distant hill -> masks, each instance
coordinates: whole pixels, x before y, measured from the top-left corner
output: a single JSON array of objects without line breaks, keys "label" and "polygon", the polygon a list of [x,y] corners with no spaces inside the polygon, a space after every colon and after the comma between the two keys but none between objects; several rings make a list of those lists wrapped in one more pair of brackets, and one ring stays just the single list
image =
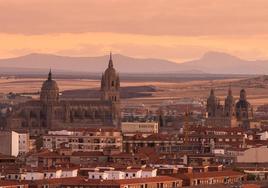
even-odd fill
[{"label": "distant hill", "polygon": [[[165,74],[169,73],[186,74],[203,74],[207,73],[212,74],[268,74],[268,60],[258,60],[254,61],[244,60],[234,56],[225,53],[215,52],[208,52],[199,59],[181,63],[178,63],[162,59],[144,58],[133,58],[118,54],[113,55],[113,58],[116,69],[121,73],[161,73]],[[74,57],[62,56],[47,54],[39,54],[36,53],[14,58],[0,59],[0,73],[42,73],[47,72],[49,68],[52,68],[54,72],[73,72],[96,73],[103,72],[107,66],[109,57],[108,55],[95,57]]]},{"label": "distant hill", "polygon": [[[28,55],[14,58],[4,59],[0,59],[0,64],[1,72],[3,71],[14,72],[18,71],[29,72],[35,72],[46,71],[50,68],[57,71],[66,72],[91,72],[89,73],[103,72],[106,68],[109,60],[109,56],[89,57],[72,57],[62,56],[47,54],[30,54]],[[201,73],[200,71],[192,69],[186,70],[181,70],[179,64],[167,60],[157,59],[149,59],[134,58],[125,56],[118,54],[113,55],[114,64],[117,70],[122,73],[167,73],[171,72],[173,73],[182,71],[185,73]]]},{"label": "distant hill", "polygon": [[187,68],[195,67],[195,69],[208,73],[219,74],[267,74],[268,72],[268,60],[256,60],[254,61],[244,60],[226,53],[216,52],[207,52],[199,59],[182,63],[183,64],[179,64],[185,69],[189,69]]}]

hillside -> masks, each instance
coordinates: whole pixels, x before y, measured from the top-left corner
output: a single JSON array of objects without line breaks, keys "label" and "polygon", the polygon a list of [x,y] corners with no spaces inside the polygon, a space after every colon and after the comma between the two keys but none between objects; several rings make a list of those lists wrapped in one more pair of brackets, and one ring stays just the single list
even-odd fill
[{"label": "hillside", "polygon": [[[215,52],[207,52],[200,58],[195,60],[179,63],[174,62],[162,59],[146,58],[135,58],[117,54],[113,55],[114,64],[117,70],[121,73],[130,73],[134,74],[148,73],[159,74],[157,73],[166,74],[170,73],[181,74],[203,74],[207,73],[212,74],[268,74],[268,61],[264,60],[253,60],[255,61],[244,60],[234,56],[225,53]],[[61,56],[49,54],[36,54],[31,54],[14,58],[0,59],[0,73],[9,73],[13,74],[18,73],[42,73],[47,72],[49,68],[52,68],[54,72],[67,73],[99,73],[104,71],[107,65],[110,56],[86,57],[75,57]]]}]

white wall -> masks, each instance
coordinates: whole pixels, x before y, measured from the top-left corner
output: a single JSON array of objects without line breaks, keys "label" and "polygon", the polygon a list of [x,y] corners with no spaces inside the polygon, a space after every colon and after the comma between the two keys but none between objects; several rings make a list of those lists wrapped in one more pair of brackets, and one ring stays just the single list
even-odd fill
[{"label": "white wall", "polygon": [[260,135],[260,140],[268,140],[268,131],[267,131],[257,134]]},{"label": "white wall", "polygon": [[134,132],[152,133],[158,133],[158,123],[154,122],[122,122],[121,125],[121,129],[123,133]]},{"label": "white wall", "polygon": [[138,171],[132,170],[121,171],[109,170],[100,172],[98,171],[92,171],[88,172],[88,178],[91,179],[110,179],[108,180],[117,179],[126,179],[139,178],[156,177],[157,175],[157,169],[154,169],[150,170],[136,170]]},{"label": "white wall", "polygon": [[89,179],[108,179],[108,174],[105,172],[99,172],[93,171],[95,172],[88,172],[88,175]]},{"label": "white wall", "polygon": [[19,133],[19,154],[24,154],[28,152],[29,152],[29,145],[30,147],[29,140],[29,133]]},{"label": "white wall", "polygon": [[225,154],[225,150],[223,149],[213,149],[212,152],[214,154],[219,154],[224,155]]},{"label": "white wall", "polygon": [[77,169],[72,169],[74,170],[62,170],[61,178],[62,177],[77,177],[78,171]]},{"label": "white wall", "polygon": [[154,170],[142,170],[141,174],[141,178],[152,177],[156,177],[157,175],[157,169],[152,169]]},{"label": "white wall", "polygon": [[44,174],[41,172],[26,172],[26,175],[25,180],[39,180],[44,179]]},{"label": "white wall", "polygon": [[141,176],[142,170],[138,170],[140,171],[128,171],[124,172],[125,174],[125,179],[140,178]]},{"label": "white wall", "polygon": [[16,132],[12,131],[11,133],[12,137],[11,140],[12,138],[11,147],[11,155],[14,156],[18,156],[19,152],[19,134]]},{"label": "white wall", "polygon": [[107,173],[108,177],[108,179],[125,179],[125,173],[121,171],[104,171]]},{"label": "white wall", "polygon": [[267,163],[268,161],[268,150],[267,146],[261,146],[263,147],[254,148],[250,148],[244,151],[242,155],[237,156],[237,162],[254,163]]}]

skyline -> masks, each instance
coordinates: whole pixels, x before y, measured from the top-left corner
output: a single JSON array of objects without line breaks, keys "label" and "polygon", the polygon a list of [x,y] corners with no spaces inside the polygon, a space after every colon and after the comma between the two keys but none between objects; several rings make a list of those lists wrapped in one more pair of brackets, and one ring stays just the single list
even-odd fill
[{"label": "skyline", "polygon": [[268,6],[268,2],[261,0],[255,1],[249,0],[245,1],[239,0],[234,2],[218,0],[217,1],[205,0],[196,2],[192,0],[184,1],[169,1],[168,5],[164,0],[152,1],[128,1],[116,0],[101,2],[95,0],[87,1],[80,0],[76,1],[36,1],[30,0],[18,1],[12,0],[7,2],[0,0],[1,11],[0,16],[1,27],[0,38],[0,58],[6,58],[24,55],[31,53],[48,53],[67,56],[97,56],[106,54],[110,51],[128,56],[143,58],[157,58],[171,60],[179,63],[185,61],[198,58],[208,51],[217,51],[229,53],[244,59],[268,59],[268,26],[267,22],[268,14],[266,10]]}]

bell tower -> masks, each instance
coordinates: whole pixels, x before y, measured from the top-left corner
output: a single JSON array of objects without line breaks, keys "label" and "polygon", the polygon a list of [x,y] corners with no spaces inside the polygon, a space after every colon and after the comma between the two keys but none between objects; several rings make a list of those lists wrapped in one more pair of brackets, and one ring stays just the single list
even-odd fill
[{"label": "bell tower", "polygon": [[207,109],[208,117],[214,117],[216,116],[217,104],[218,102],[214,92],[214,89],[211,89],[210,94],[210,95],[207,99]]},{"label": "bell tower", "polygon": [[121,119],[120,100],[120,82],[119,75],[116,71],[114,67],[112,57],[112,53],[110,53],[110,57],[108,65],[108,67],[102,75],[101,84],[101,100],[104,101],[108,101],[111,103],[112,107],[112,119],[114,126],[115,124],[118,129],[121,125]]},{"label": "bell tower", "polygon": [[229,87],[228,94],[226,98],[225,99],[224,111],[225,117],[230,117],[235,116],[235,100],[232,94],[232,90],[230,85]]},{"label": "bell tower", "polygon": [[54,111],[55,105],[57,105],[59,101],[59,88],[56,81],[52,79],[52,73],[50,69],[47,80],[44,81],[41,89],[40,96],[40,100],[42,104],[43,108],[42,107],[41,115],[44,121],[42,122],[42,126],[45,127],[50,127],[54,126]]},{"label": "bell tower", "polygon": [[115,69],[114,68],[112,57],[112,53],[110,53],[110,57],[108,67],[102,75],[101,84],[101,100],[108,101],[106,100],[116,103],[120,101],[120,81],[119,76]]}]

